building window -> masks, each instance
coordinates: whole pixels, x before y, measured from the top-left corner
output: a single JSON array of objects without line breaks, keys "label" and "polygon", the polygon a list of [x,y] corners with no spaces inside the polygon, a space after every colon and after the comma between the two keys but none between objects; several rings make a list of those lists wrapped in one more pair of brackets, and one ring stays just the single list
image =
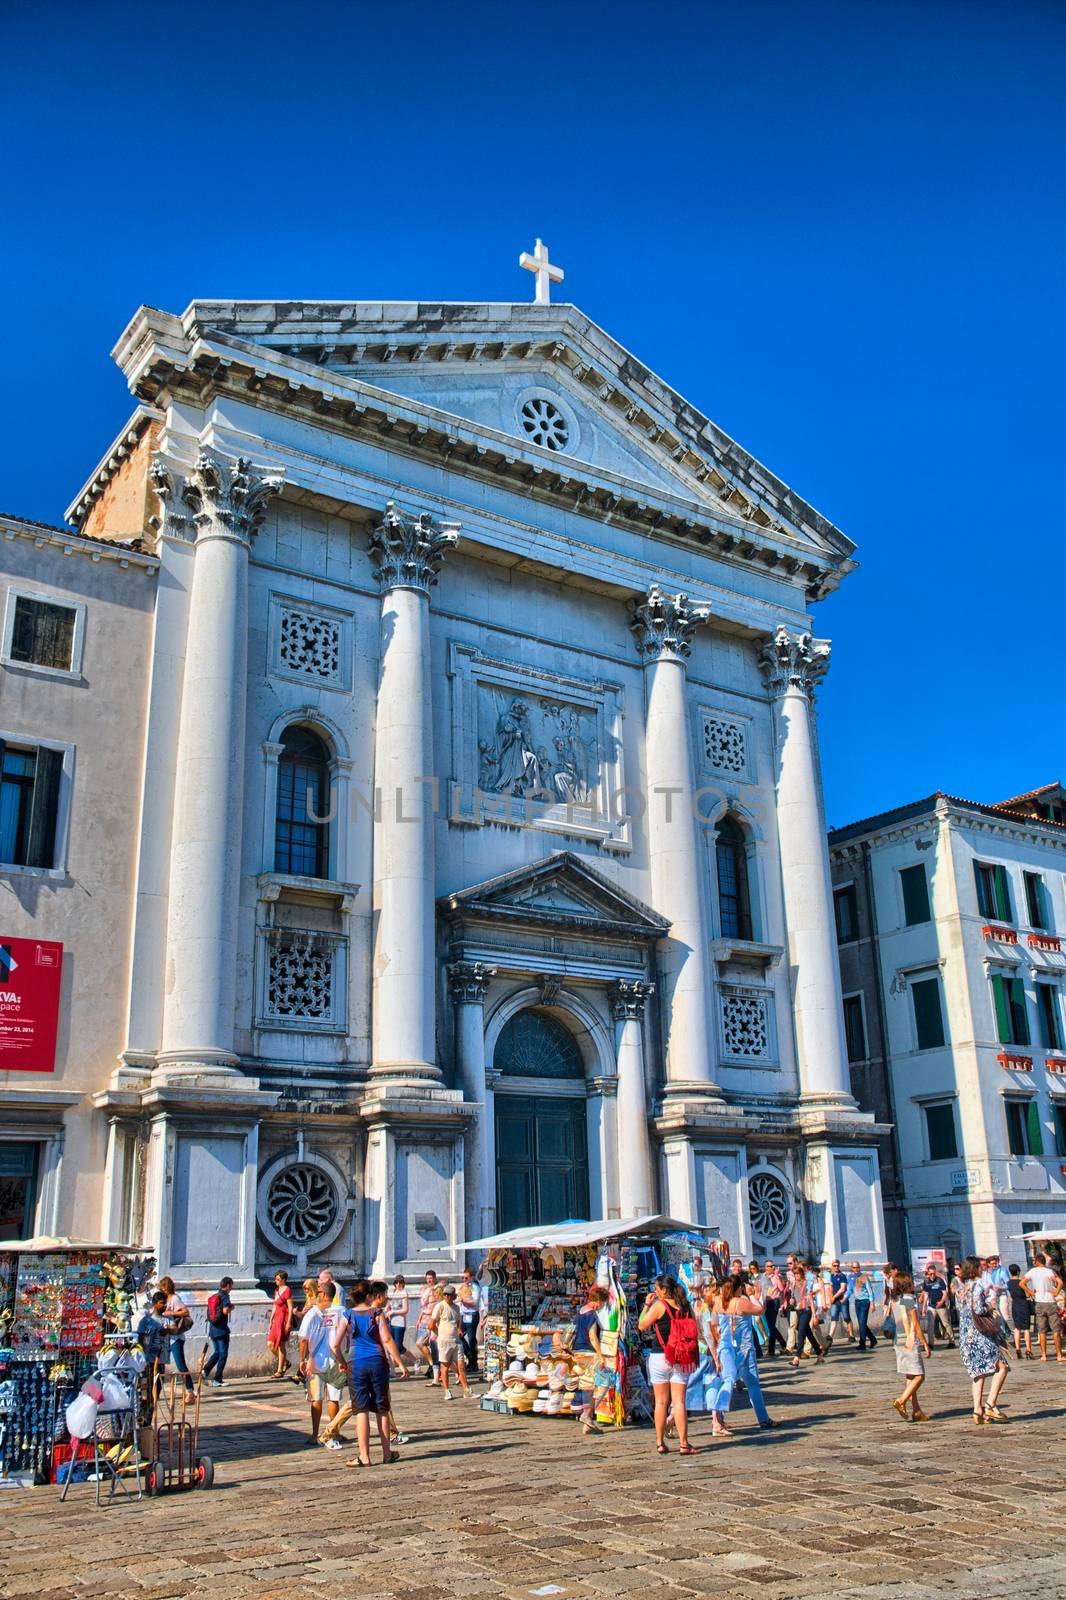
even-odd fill
[{"label": "building window", "polygon": [[0,861],[3,865],[51,868],[55,865],[59,795],[64,752],[42,746],[23,746],[0,740]]},{"label": "building window", "polygon": [[11,589],[8,593],[4,622],[2,653],[0,657],[4,663],[69,676],[80,673],[85,609],[83,604],[64,604],[49,596]]},{"label": "building window", "polygon": [[1009,1153],[1014,1156],[1043,1155],[1043,1136],[1037,1101],[1034,1097],[1026,1100],[1010,1099],[1005,1100],[1008,1130]]},{"label": "building window", "polygon": [[346,1023],[347,942],[342,937],[320,930],[277,927],[264,931],[258,1026],[299,1031],[344,1033]]},{"label": "building window", "polygon": [[860,994],[844,996],[843,1007],[847,1056],[849,1063],[864,1062],[867,1058],[867,1049],[862,1000]]},{"label": "building window", "polygon": [[1035,988],[1042,1044],[1046,1049],[1063,1050],[1063,1032],[1060,1006],[1059,991],[1055,985],[1045,982],[1037,982]]},{"label": "building window", "polygon": [[1059,1156],[1066,1156],[1066,1105],[1055,1101],[1052,1106],[1053,1111],[1055,1132],[1056,1152]]},{"label": "building window", "polygon": [[523,431],[535,443],[553,451],[566,451],[570,441],[570,429],[567,419],[558,405],[544,395],[535,394],[520,401],[518,409],[518,420]]},{"label": "building window", "polygon": [[282,736],[282,751],[279,761],[275,856],[275,872],[325,879],[329,876],[328,848],[330,783],[327,750],[319,736],[306,726],[292,726]]},{"label": "building window", "polygon": [[933,977],[914,981],[910,985],[917,1043],[919,1050],[941,1047],[945,1044],[945,1035],[939,979]]},{"label": "building window", "polygon": [[1052,926],[1046,890],[1042,876],[1038,873],[1024,872],[1024,879],[1027,911],[1030,927],[1040,930],[1050,930]]},{"label": "building window", "polygon": [[933,1161],[957,1159],[958,1149],[953,1101],[949,1101],[924,1104],[924,1109],[929,1159]]},{"label": "building window", "polygon": [[1027,1046],[1031,1043],[1023,984],[1020,978],[996,973],[991,975],[991,980],[998,1039],[1003,1045]]},{"label": "building window", "polygon": [[0,1144],[0,1241],[25,1239],[33,1235],[38,1172],[39,1145],[33,1142],[14,1141]]},{"label": "building window", "polygon": [[720,1013],[724,1056],[729,1059],[748,1061],[770,1061],[774,1055],[770,996],[764,992],[748,988],[722,986],[720,994]]},{"label": "building window", "polygon": [[924,865],[919,863],[900,870],[900,878],[903,897],[905,924],[911,926],[928,922],[931,918],[927,879]]},{"label": "building window", "polygon": [[723,937],[751,941],[753,936],[748,875],[746,838],[741,827],[734,817],[727,814],[718,825],[716,849],[720,930]]},{"label": "building window", "polygon": [[563,1024],[546,1012],[530,1008],[518,1012],[504,1025],[496,1042],[493,1060],[494,1069],[504,1075],[582,1080],[585,1075],[584,1063],[578,1046],[573,1036]]},{"label": "building window", "polygon": [[855,886],[851,884],[834,891],[834,910],[838,943],[842,944],[853,941],[858,938],[857,919],[857,904]]},{"label": "building window", "polygon": [[1004,866],[974,861],[974,868],[979,912],[982,916],[993,921],[1008,923],[1013,921],[1007,873]]}]

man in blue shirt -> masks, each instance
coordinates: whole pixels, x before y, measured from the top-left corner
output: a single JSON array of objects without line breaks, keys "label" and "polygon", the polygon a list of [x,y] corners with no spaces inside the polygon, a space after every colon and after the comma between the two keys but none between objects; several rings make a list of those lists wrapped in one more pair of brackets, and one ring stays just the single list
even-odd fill
[{"label": "man in blue shirt", "polygon": [[828,1341],[831,1345],[841,1323],[845,1326],[849,1343],[853,1339],[849,1297],[851,1285],[847,1274],[842,1272],[839,1260],[834,1260],[831,1264],[829,1281],[828,1310],[829,1318]]}]

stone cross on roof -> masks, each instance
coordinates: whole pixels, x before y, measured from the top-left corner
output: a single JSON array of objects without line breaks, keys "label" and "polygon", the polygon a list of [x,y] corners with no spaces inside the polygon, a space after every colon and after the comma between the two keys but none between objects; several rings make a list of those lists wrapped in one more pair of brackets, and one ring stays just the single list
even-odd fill
[{"label": "stone cross on roof", "polygon": [[548,248],[538,237],[533,254],[523,252],[519,258],[519,266],[536,274],[535,304],[550,305],[550,285],[552,281],[561,282],[565,276],[563,270],[549,261]]}]

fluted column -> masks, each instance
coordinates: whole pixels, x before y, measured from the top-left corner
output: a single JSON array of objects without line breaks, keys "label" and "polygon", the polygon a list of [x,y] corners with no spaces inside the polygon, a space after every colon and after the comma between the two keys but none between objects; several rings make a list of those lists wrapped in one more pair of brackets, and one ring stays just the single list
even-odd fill
[{"label": "fluted column", "polygon": [[464,1097],[477,1107],[476,1119],[468,1137],[465,1180],[465,1239],[475,1239],[495,1232],[495,1148],[494,1097],[487,1083],[484,1034],[484,1002],[487,985],[497,969],[478,962],[459,961],[448,968],[449,985],[456,1015],[456,1053]]},{"label": "fluted column", "polygon": [[779,627],[763,648],[760,660],[774,708],[777,770],[777,821],[801,1091],[805,1099],[853,1105],[844,1036],[841,993],[826,835],[822,810],[819,766],[812,719],[813,688],[829,669],[829,642]]},{"label": "fluted column", "polygon": [[654,985],[643,981],[618,980],[611,988],[610,999],[616,1031],[619,1205],[622,1218],[654,1214],[656,1185],[648,1125],[643,1040],[643,1017],[647,999],[654,991]]},{"label": "fluted column", "polygon": [[685,662],[695,627],[706,620],[709,608],[692,605],[684,594],[666,595],[656,586],[633,608],[631,625],[647,669],[646,728],[647,831],[653,908],[671,921],[670,933],[659,945],[659,962],[666,1041],[667,1095],[695,1091],[715,1093],[709,1002],[712,978],[702,884],[707,866],[697,833]]},{"label": "fluted column", "polygon": [[228,460],[204,449],[188,476],[178,476],[159,458],[153,466],[153,481],[166,509],[166,531],[195,542],[178,739],[170,864],[166,962],[166,993],[158,1071],[169,1077],[186,1072],[233,1071],[238,910],[244,785],[245,719],[247,692],[248,560],[251,541],[281,480],[252,467],[246,459]]},{"label": "fluted column", "polygon": [[446,551],[458,543],[458,524],[437,524],[430,515],[409,516],[388,503],[381,525],[371,533],[369,551],[382,593],[381,660],[376,722],[375,785],[382,799],[374,836],[374,912],[373,1075],[403,1081],[439,1083],[441,1075],[435,1059],[434,778],[430,660],[429,595]]}]

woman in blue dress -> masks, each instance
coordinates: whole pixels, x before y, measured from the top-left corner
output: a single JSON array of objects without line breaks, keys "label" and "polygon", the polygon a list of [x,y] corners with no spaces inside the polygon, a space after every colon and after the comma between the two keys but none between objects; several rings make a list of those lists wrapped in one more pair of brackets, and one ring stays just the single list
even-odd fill
[{"label": "woman in blue dress", "polygon": [[707,1406],[713,1417],[712,1433],[716,1437],[733,1437],[725,1422],[737,1379],[742,1378],[760,1427],[765,1429],[776,1426],[768,1413],[761,1388],[756,1360],[753,1322],[764,1313],[762,1303],[755,1297],[746,1274],[741,1273],[727,1279],[720,1289],[706,1291],[711,1313],[709,1324],[716,1378],[707,1389]]},{"label": "woman in blue dress", "polygon": [[[998,1316],[996,1288],[985,1290],[979,1281],[982,1269],[977,1256],[967,1256],[959,1270],[959,1287],[956,1297],[959,1319],[959,1350],[972,1384],[973,1396],[973,1415],[975,1424],[1002,1423],[1009,1420],[996,1404],[1009,1370],[1009,1364],[1003,1346],[976,1326],[974,1315]],[[984,1401],[984,1385],[987,1378],[992,1379],[986,1405]]]}]

